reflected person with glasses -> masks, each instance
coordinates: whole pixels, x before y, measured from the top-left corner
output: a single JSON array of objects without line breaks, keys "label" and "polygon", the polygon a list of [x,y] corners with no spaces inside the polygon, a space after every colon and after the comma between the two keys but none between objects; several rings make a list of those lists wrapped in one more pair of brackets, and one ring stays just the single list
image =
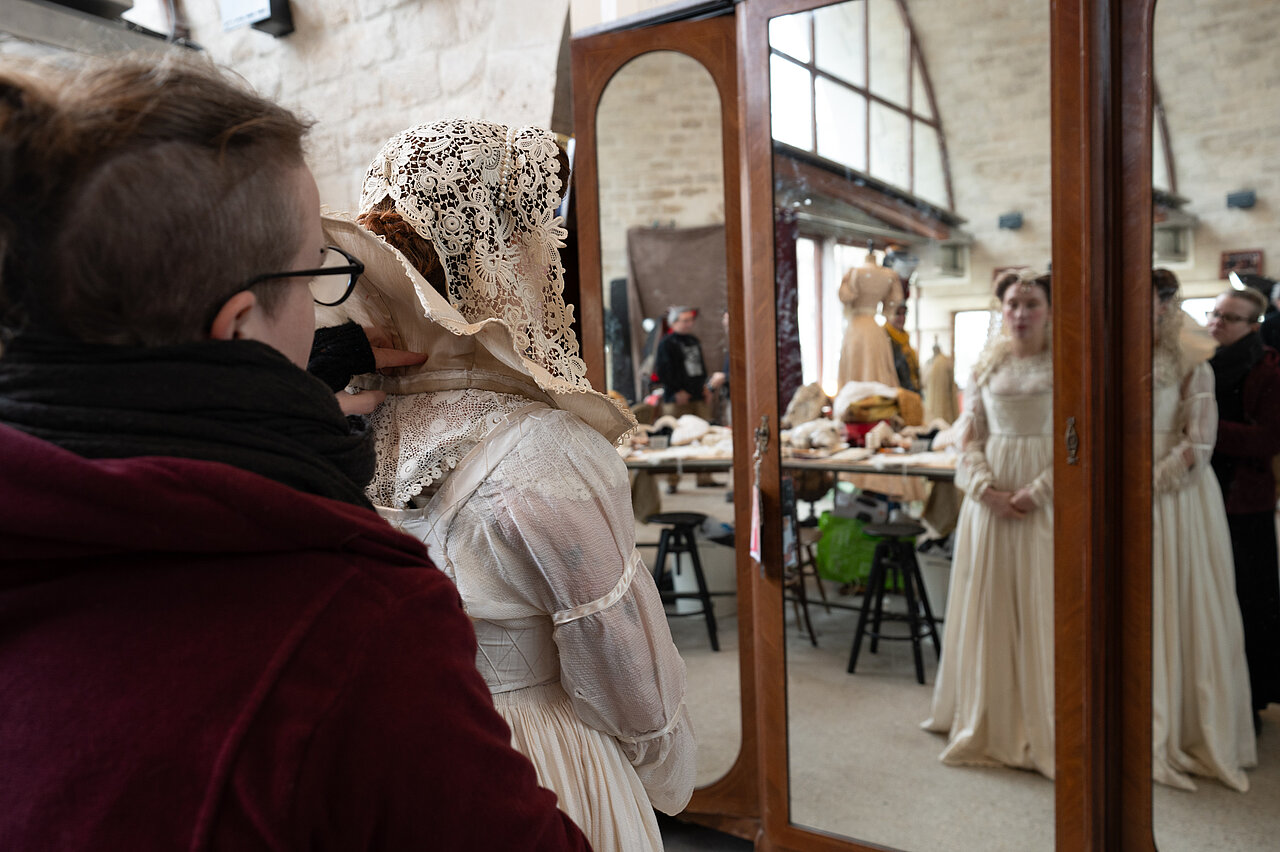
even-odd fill
[{"label": "reflected person with glasses", "polygon": [[1261,714],[1269,703],[1280,703],[1280,580],[1277,555],[1275,479],[1271,462],[1280,451],[1280,353],[1264,344],[1259,332],[1260,320],[1266,309],[1265,299],[1256,290],[1230,290],[1218,296],[1206,326],[1219,346],[1209,363],[1215,374],[1215,394],[1221,418],[1211,463],[1223,491],[1234,556],[1237,594],[1243,618],[1255,730],[1261,730]]}]

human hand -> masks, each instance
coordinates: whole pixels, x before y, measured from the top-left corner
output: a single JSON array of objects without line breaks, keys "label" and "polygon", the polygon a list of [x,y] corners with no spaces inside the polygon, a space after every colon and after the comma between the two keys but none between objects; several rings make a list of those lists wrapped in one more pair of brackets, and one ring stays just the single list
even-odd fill
[{"label": "human hand", "polygon": [[1019,511],[1025,514],[1033,511],[1038,507],[1029,489],[1023,488],[1012,493],[1010,497],[1010,505]]},{"label": "human hand", "polygon": [[985,505],[999,518],[1020,519],[1025,517],[1025,512],[1013,504],[1012,499],[1015,496],[1013,492],[999,490],[989,487],[983,494],[981,502]]},{"label": "human hand", "polygon": [[[387,330],[378,327],[364,326],[362,329],[369,341],[374,358],[375,368],[379,373],[388,368],[420,365],[428,360],[428,354],[396,349],[390,334]],[[372,413],[387,396],[385,391],[364,389],[357,392],[339,391],[336,395],[340,407],[344,414],[366,416]]]},{"label": "human hand", "polygon": [[712,390],[715,390],[723,386],[726,380],[725,373],[717,371],[718,372],[713,373],[707,383],[707,387]]},{"label": "human hand", "polygon": [[373,413],[387,395],[385,391],[364,389],[354,393],[340,390],[336,395],[340,407],[345,415],[349,416],[356,415],[366,416]]},{"label": "human hand", "polygon": [[369,340],[374,356],[376,368],[379,372],[387,368],[419,365],[426,362],[428,358],[427,354],[396,349],[388,331],[377,327],[362,327]]},{"label": "human hand", "polygon": [[691,396],[687,391],[679,390],[675,394],[675,400],[677,404],[686,404],[690,402]]}]

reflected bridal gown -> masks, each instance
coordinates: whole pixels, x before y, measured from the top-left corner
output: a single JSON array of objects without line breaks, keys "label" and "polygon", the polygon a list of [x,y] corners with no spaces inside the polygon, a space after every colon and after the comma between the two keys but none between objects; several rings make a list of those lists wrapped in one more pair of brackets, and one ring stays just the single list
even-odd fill
[{"label": "reflected bridal gown", "polygon": [[[1243,768],[1256,765],[1256,746],[1250,711],[1250,693],[1242,621],[1235,588],[1233,555],[1221,491],[1209,463],[1216,437],[1217,421],[1213,372],[1202,362],[1186,378],[1183,389],[1175,376],[1161,382],[1159,369],[1153,396],[1154,465],[1153,472],[1153,712],[1153,779],[1188,791],[1196,788],[1188,774],[1215,777],[1242,793],[1250,787]],[[1189,446],[1195,453],[1195,463],[1188,469],[1182,453]]]},{"label": "reflected bridal gown", "polygon": [[[940,758],[946,764],[1002,765],[1036,770],[1050,778],[1054,777],[1053,677],[1052,362],[1048,352],[1023,358],[1014,357],[1006,349],[991,362],[996,366],[977,376],[965,399],[972,420],[964,444],[957,483],[967,491],[958,519],[942,650],[927,730],[950,734]],[[998,518],[979,499],[988,487],[1011,491],[1028,486],[1038,507],[1021,519]]]}]

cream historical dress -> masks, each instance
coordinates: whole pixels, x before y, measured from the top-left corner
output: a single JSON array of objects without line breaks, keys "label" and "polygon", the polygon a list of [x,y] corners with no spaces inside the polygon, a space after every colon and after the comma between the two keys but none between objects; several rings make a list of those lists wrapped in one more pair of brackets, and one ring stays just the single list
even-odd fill
[{"label": "cream historical dress", "polygon": [[[1243,768],[1256,765],[1256,746],[1250,710],[1250,691],[1241,616],[1235,589],[1233,556],[1222,494],[1209,462],[1217,435],[1217,411],[1212,370],[1203,360],[1187,372],[1165,346],[1157,350],[1153,399],[1153,664],[1153,778],[1163,783],[1194,791],[1191,775],[1214,777],[1243,793],[1250,786]],[[1194,462],[1189,468],[1182,454],[1187,447],[1194,452]]]},{"label": "cream historical dress", "polygon": [[393,138],[374,159],[363,188],[363,210],[387,196],[418,233],[430,239],[444,266],[448,301],[395,250],[360,227],[334,217],[326,220],[327,237],[367,263],[356,293],[323,323],[347,319],[392,330],[396,347],[429,354],[427,363],[392,376],[361,376],[359,382],[390,394],[369,420],[377,441],[378,469],[368,495],[389,522],[426,543],[432,560],[455,581],[478,640],[477,665],[512,732],[513,745],[532,760],[541,783],[558,794],[560,807],[579,824],[596,850],[662,849],[653,808],[674,814],[684,809],[694,785],[695,745],[684,702],[686,669],[672,641],[656,586],[635,548],[627,471],[613,442],[635,424],[630,415],[588,385],[563,301],[558,247],[565,233],[553,209],[561,194],[555,142],[547,131],[458,121],[418,127]]},{"label": "cream historical dress", "polygon": [[[1053,684],[1052,362],[1048,351],[1021,359],[1010,354],[1007,340],[999,340],[982,357],[965,400],[969,420],[956,482],[967,491],[957,524],[942,651],[929,718],[922,727],[950,735],[940,759],[947,764],[1003,765],[1036,770],[1050,778],[1054,777]],[[1038,508],[1019,519],[998,518],[979,499],[989,486],[1010,492],[1028,486]]]},{"label": "cream historical dress", "polygon": [[899,386],[890,339],[874,318],[883,303],[887,312],[903,300],[902,288],[897,273],[889,268],[869,264],[849,269],[842,279],[838,296],[844,305],[845,327],[838,370],[838,380],[841,387],[850,381],[877,382],[893,387]]}]

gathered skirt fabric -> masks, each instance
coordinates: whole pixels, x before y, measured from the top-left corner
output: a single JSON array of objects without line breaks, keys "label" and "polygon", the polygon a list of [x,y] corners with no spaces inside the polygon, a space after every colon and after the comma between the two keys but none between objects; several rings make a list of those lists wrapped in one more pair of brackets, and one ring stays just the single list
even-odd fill
[{"label": "gathered skirt fabric", "polygon": [[512,730],[512,745],[534,763],[540,784],[558,794],[560,808],[585,832],[597,852],[626,852],[663,849],[663,844],[655,815],[641,781],[616,740],[580,721],[560,684],[556,682],[493,695],[495,706]]},{"label": "gathered skirt fabric", "polygon": [[893,387],[899,386],[890,339],[884,330],[875,320],[874,311],[857,311],[846,309],[847,325],[844,335],[838,369],[838,381],[841,388],[850,381],[865,382],[876,382]]},{"label": "gathered skirt fabric", "polygon": [[1194,791],[1190,774],[1215,778],[1238,791],[1247,791],[1249,784],[1243,768],[1256,765],[1256,747],[1249,704],[1249,685],[1240,608],[1237,600],[1230,538],[1218,482],[1208,469],[1195,469],[1189,486],[1156,495],[1153,501],[1153,638],[1152,661],[1153,689],[1153,776],[1156,781]]},{"label": "gathered skirt fabric", "polygon": [[[965,498],[958,518],[941,659],[936,679],[931,715],[922,727],[950,735],[940,760],[951,765],[1001,765],[1036,770],[1050,778],[1054,776],[1053,601],[1053,525],[1051,507],[1042,507],[1018,519],[997,518],[983,503]],[[985,451],[996,489],[1013,490],[1028,484],[1052,464],[1052,438],[1048,435],[993,434],[988,438]]]}]

